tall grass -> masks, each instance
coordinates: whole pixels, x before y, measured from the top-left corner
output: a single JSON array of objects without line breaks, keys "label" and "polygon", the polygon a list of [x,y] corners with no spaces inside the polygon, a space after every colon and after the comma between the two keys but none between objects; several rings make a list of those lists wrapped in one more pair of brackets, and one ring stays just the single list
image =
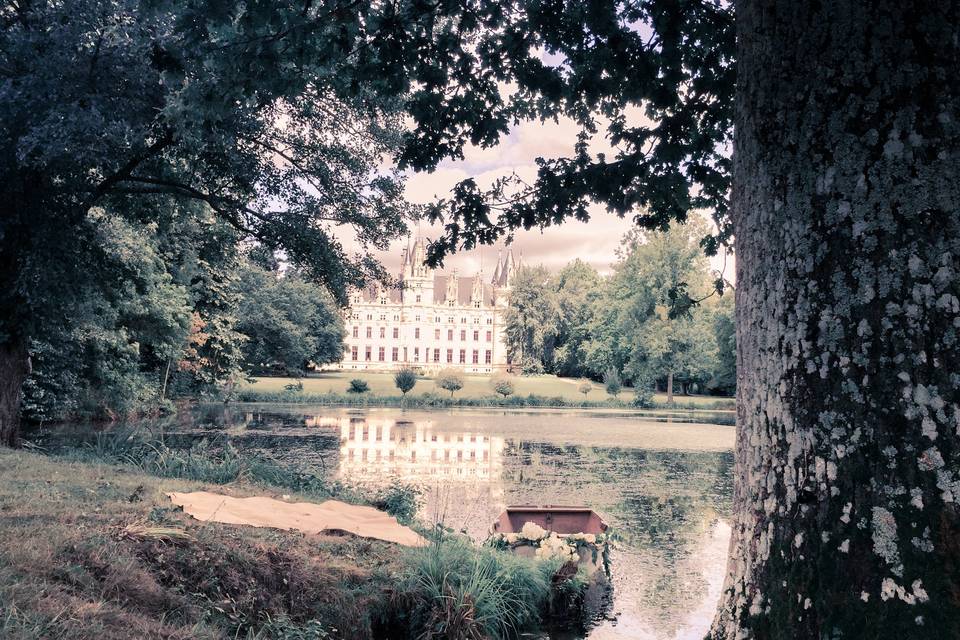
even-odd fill
[{"label": "tall grass", "polygon": [[558,562],[542,561],[522,558],[489,548],[478,548],[458,538],[445,538],[410,553],[407,570],[401,581],[403,596],[413,628],[420,630],[423,638],[473,640],[484,638],[504,639],[517,637],[522,631],[536,626],[550,599],[552,578],[559,567]]}]

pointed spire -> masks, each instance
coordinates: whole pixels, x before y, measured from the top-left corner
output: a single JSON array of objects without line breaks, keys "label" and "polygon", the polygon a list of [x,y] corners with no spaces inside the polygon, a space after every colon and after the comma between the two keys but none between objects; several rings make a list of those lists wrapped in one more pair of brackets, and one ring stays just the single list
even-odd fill
[{"label": "pointed spire", "polygon": [[497,262],[496,266],[491,282],[495,286],[500,286],[501,272],[502,250],[498,250]]}]

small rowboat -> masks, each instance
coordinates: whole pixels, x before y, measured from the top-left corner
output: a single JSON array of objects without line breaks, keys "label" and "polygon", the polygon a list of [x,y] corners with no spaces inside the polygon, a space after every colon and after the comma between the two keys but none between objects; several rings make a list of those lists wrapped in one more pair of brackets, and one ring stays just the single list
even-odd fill
[{"label": "small rowboat", "polygon": [[607,525],[595,511],[585,506],[555,506],[509,505],[491,526],[491,540],[498,546],[524,556],[548,557],[557,556],[567,560],[575,569],[583,569],[590,576],[602,569],[605,574],[609,574],[607,562]]}]

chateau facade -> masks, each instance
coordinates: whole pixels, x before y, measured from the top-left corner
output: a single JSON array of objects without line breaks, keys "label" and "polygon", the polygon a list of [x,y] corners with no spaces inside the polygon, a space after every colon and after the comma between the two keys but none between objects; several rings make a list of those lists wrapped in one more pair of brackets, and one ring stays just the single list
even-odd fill
[{"label": "chateau facade", "polygon": [[448,275],[438,274],[425,266],[426,248],[422,240],[418,238],[412,246],[403,250],[399,287],[387,288],[375,286],[352,292],[345,324],[346,332],[344,358],[338,367],[345,370],[389,370],[408,366],[432,370],[451,367],[471,373],[490,373],[505,369],[508,365],[504,333],[503,313],[506,309],[507,295],[521,262],[514,260],[512,249],[498,258],[494,276],[486,283],[482,271],[472,276],[459,276],[455,269]]}]

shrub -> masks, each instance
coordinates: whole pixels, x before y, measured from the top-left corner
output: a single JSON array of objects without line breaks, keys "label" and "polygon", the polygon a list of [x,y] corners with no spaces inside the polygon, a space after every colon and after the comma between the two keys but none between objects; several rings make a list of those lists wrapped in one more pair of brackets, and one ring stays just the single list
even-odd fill
[{"label": "shrub", "polygon": [[537,624],[541,610],[545,609],[550,597],[551,579],[559,567],[556,562],[524,558],[486,547],[478,549],[468,542],[450,538],[411,552],[408,569],[403,578],[403,595],[411,604],[412,628],[424,630],[423,638],[512,638]]},{"label": "shrub", "polygon": [[617,370],[613,368],[609,368],[604,375],[604,384],[606,392],[613,397],[617,397],[622,389],[622,382],[619,374]]},{"label": "shrub", "polygon": [[404,483],[395,479],[391,484],[377,492],[371,500],[372,506],[385,511],[391,515],[395,516],[400,523],[405,524],[411,523],[415,517],[421,503],[422,489],[416,485]]},{"label": "shrub", "polygon": [[578,391],[583,394],[585,398],[590,392],[593,388],[592,384],[588,381],[584,380],[586,381],[581,382],[578,387]]},{"label": "shrub", "polygon": [[292,383],[284,385],[284,390],[288,392],[296,393],[303,392],[303,384],[301,379],[297,379],[295,383]]},{"label": "shrub", "polygon": [[351,380],[349,386],[347,390],[348,393],[361,394],[365,393],[369,391],[369,386],[367,382],[361,379],[355,379],[357,378]]},{"label": "shrub", "polygon": [[494,392],[505,398],[513,394],[515,390],[513,381],[507,375],[499,375],[494,377],[490,380],[490,384]]},{"label": "shrub", "polygon": [[395,385],[401,392],[405,396],[409,391],[413,389],[417,381],[417,376],[413,369],[405,367],[396,372],[394,379]]},{"label": "shrub", "polygon": [[452,368],[446,368],[439,372],[435,380],[436,384],[441,388],[450,392],[451,399],[455,392],[463,388],[464,384],[464,375],[459,371]]}]

